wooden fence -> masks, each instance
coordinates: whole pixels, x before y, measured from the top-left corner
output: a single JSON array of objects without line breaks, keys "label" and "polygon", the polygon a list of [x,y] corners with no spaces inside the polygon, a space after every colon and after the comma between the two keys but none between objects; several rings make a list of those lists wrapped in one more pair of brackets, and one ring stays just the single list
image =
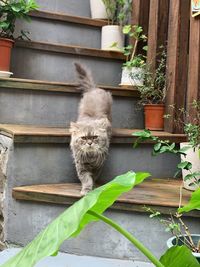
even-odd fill
[{"label": "wooden fence", "polygon": [[155,68],[157,64],[157,56],[160,45],[167,45],[167,74],[168,88],[166,100],[166,113],[171,115],[172,120],[165,120],[165,130],[171,132],[176,133],[180,131],[173,122],[175,118],[176,114],[173,110],[169,108],[169,105],[175,104],[177,108],[186,107],[195,99],[200,100],[200,16],[193,18],[191,17],[190,4],[191,0],[133,0],[133,10],[132,23],[141,25],[148,36],[148,48],[147,61],[151,62],[152,68]]}]

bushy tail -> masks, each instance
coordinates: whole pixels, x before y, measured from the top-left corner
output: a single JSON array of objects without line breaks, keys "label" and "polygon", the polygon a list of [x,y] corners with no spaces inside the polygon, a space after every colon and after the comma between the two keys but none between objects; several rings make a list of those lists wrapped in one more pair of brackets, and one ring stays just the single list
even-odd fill
[{"label": "bushy tail", "polygon": [[89,70],[84,66],[83,65],[76,62],[77,63],[74,63],[76,70],[78,79],[79,87],[81,90],[85,91],[89,91],[93,89],[94,87],[95,89],[95,84],[92,77],[90,70]]}]

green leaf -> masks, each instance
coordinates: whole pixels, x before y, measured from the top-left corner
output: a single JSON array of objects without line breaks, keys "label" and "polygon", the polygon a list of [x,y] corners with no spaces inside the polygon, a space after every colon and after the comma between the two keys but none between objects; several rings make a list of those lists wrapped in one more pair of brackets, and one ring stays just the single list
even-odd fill
[{"label": "green leaf", "polygon": [[179,214],[180,213],[187,212],[197,209],[198,210],[200,210],[200,188],[198,189],[194,192],[192,194],[188,204],[183,207],[178,209]]},{"label": "green leaf", "polygon": [[167,250],[167,252],[162,256],[160,260],[162,264],[166,267],[200,267],[199,263],[193,255],[191,251],[185,246],[174,246]]},{"label": "green leaf", "polygon": [[192,164],[190,162],[186,161],[183,161],[176,166],[180,169],[190,170],[192,168]]},{"label": "green leaf", "polygon": [[1,266],[2,267],[31,267],[35,265],[38,261],[48,256],[55,255],[63,241],[72,237],[76,236],[84,229],[86,225],[93,221],[97,221],[97,218],[87,213],[89,211],[93,211],[99,214],[103,213],[106,209],[114,203],[114,202],[121,194],[130,190],[136,185],[140,183],[150,175],[147,173],[139,173],[129,172],[117,177],[110,182],[92,191],[69,208],[50,224],[30,243],[24,248],[15,256]]}]

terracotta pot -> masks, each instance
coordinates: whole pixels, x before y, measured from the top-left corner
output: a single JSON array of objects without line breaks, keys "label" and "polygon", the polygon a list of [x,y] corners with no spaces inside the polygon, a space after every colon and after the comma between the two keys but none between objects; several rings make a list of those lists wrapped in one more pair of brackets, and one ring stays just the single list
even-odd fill
[{"label": "terracotta pot", "polygon": [[164,104],[148,104],[144,106],[145,120],[145,129],[154,130],[163,130],[164,128]]},{"label": "terracotta pot", "polygon": [[12,49],[14,42],[13,40],[4,38],[0,38],[0,71],[4,71],[9,72],[10,68],[11,49]]}]

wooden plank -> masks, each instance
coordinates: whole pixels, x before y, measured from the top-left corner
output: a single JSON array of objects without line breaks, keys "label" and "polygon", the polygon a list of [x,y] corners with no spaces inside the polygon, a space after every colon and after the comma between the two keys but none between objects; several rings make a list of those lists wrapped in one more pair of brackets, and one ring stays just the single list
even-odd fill
[{"label": "wooden plank", "polygon": [[[179,200],[180,188],[182,184],[182,180],[168,179],[150,179],[137,186],[132,190],[122,195],[116,202],[112,208],[124,210],[137,211],[144,211],[144,206],[148,206],[154,208],[162,210],[165,214],[170,214],[171,211],[175,211],[179,206]],[[25,186],[13,188],[12,194],[15,199],[18,200],[34,201],[48,203],[60,204],[64,205],[69,204],[73,204],[77,200],[81,198],[80,191],[81,187],[80,184],[72,183],[66,184],[51,184],[39,185]],[[191,195],[190,191],[183,189],[182,205],[185,205],[188,201]],[[200,217],[200,212],[196,212],[195,215]]]},{"label": "wooden plank", "polygon": [[125,56],[120,52],[116,51],[107,51],[99,49],[89,48],[77,46],[68,45],[64,45],[52,43],[45,42],[25,41],[19,40],[15,42],[15,47],[18,47],[32,49],[50,52],[60,53],[77,55],[80,56],[85,56],[101,58],[123,61],[125,60]]},{"label": "wooden plank", "polygon": [[108,24],[106,20],[101,20],[88,18],[86,17],[74,16],[62,13],[52,12],[39,10],[37,11],[33,11],[28,14],[32,17],[46,19],[58,21],[72,23],[78,24],[95,27],[100,27],[104,26]]},{"label": "wooden plank", "polygon": [[[32,80],[24,79],[10,78],[6,79],[0,78],[0,88],[13,89],[29,90],[40,91],[44,91],[55,92],[66,93],[81,94],[82,92],[77,88],[77,84],[71,83],[52,82],[46,81]],[[138,98],[139,96],[139,91],[135,88],[127,87],[107,86],[99,85],[100,88],[107,90],[111,92],[113,96],[131,97]]]},{"label": "wooden plank", "polygon": [[168,88],[166,100],[166,114],[170,114],[171,118],[165,121],[165,130],[171,132],[181,132],[180,126],[178,129],[173,120],[177,120],[177,112],[169,106],[175,104],[177,109],[185,107],[185,102],[187,90],[187,83],[188,61],[188,41],[189,29],[190,7],[190,0],[170,0],[169,22],[168,35],[167,63],[167,74]]},{"label": "wooden plank", "polygon": [[[144,35],[148,35],[149,14],[150,1],[148,0],[133,0],[132,3],[132,11],[131,24],[134,25],[138,25],[142,26]],[[137,52],[139,54],[145,52],[142,50],[143,44],[138,43],[138,47]],[[134,45],[134,41],[132,44]]]},{"label": "wooden plank", "polygon": [[[44,127],[31,125],[20,125],[4,124],[0,124],[0,134],[13,138],[14,142],[27,143],[31,143],[29,142],[36,143],[34,142],[43,143],[67,143],[70,139],[70,135],[69,130],[70,129],[66,128]],[[133,144],[137,137],[132,136],[132,132],[140,131],[137,129],[118,129],[113,129],[113,134],[111,142],[114,143],[128,143]],[[153,131],[154,136],[158,136],[160,139],[178,143],[181,142],[186,141],[185,135],[181,134],[172,134],[165,132]],[[146,143],[150,143],[148,140]]]},{"label": "wooden plank", "polygon": [[[198,16],[194,18],[191,17],[190,28],[189,52],[189,56],[188,81],[187,104],[188,107],[196,98],[196,100],[200,100],[200,21]],[[194,115],[196,114],[192,114],[190,115]]]},{"label": "wooden plank", "polygon": [[150,0],[149,22],[148,39],[148,44],[147,61],[151,66],[152,71],[154,71],[157,65],[157,63],[159,48],[162,45],[166,46],[167,40],[168,19],[169,5],[169,0]]}]

